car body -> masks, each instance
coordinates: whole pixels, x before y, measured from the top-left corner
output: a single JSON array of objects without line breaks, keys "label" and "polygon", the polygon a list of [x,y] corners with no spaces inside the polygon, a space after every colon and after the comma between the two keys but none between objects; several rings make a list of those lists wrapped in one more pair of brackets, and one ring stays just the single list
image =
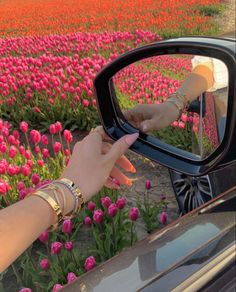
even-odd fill
[{"label": "car body", "polygon": [[[235,247],[236,207],[236,186],[213,200],[209,203],[181,217],[174,221],[166,227],[150,235],[130,248],[95,268],[94,270],[85,274],[72,284],[66,286],[63,290],[70,292],[80,291],[87,292],[99,292],[110,291],[114,292],[129,291],[143,291],[147,292],[154,291],[225,291],[235,291],[236,287],[235,278],[235,272],[236,268],[235,263],[236,251]],[[224,280],[218,281],[220,277]]]},{"label": "car body", "polygon": [[[141,241],[100,265],[93,270],[83,275],[73,283],[66,286],[61,290],[70,292],[77,291],[90,292],[109,291],[116,292],[143,291],[147,292],[158,291],[173,291],[177,292],[188,291],[217,291],[232,292],[236,290],[236,237],[236,179],[234,181],[236,157],[236,80],[235,41],[228,43],[226,39],[190,38],[180,38],[146,46],[135,50],[122,56],[107,66],[95,79],[95,87],[103,125],[107,133],[115,140],[126,134],[138,131],[126,122],[119,108],[112,88],[111,77],[120,69],[136,60],[152,55],[181,51],[185,53],[192,52],[213,55],[215,47],[216,54],[225,61],[229,69],[229,95],[225,134],[219,146],[214,153],[199,161],[193,160],[191,155],[155,140],[142,133],[132,147],[134,151],[189,177],[194,179],[210,174],[216,190],[218,194],[207,202],[174,221],[166,227],[151,234]],[[222,180],[225,184],[217,184],[217,176],[221,177],[225,174]]]}]

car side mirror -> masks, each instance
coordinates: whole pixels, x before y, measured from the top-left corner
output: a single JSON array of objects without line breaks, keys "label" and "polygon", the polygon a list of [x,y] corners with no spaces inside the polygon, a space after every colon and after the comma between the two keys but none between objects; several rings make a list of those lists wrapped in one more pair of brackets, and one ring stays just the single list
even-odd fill
[{"label": "car side mirror", "polygon": [[[122,55],[113,61],[100,71],[94,81],[94,85],[102,123],[107,134],[112,138],[116,140],[127,134],[139,132],[139,139],[131,146],[132,150],[154,161],[174,170],[193,176],[203,175],[219,166],[236,160],[236,88],[235,84],[236,72],[236,62],[235,58],[236,48],[236,40],[202,37],[187,37],[163,41],[140,47]],[[192,73],[193,64],[207,63],[210,59],[221,85],[203,92],[192,101],[182,116],[165,127],[146,134],[140,130],[140,124],[134,119],[127,119],[125,111],[135,108],[140,107],[142,116],[143,105],[156,107],[167,102],[169,96],[174,94]],[[225,68],[221,73],[217,67]]]}]

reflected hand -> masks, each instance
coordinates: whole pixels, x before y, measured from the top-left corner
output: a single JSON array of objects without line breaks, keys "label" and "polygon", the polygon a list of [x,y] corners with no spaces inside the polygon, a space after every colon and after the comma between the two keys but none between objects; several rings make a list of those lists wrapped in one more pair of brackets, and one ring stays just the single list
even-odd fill
[{"label": "reflected hand", "polygon": [[163,128],[167,127],[169,125],[179,117],[179,111],[177,107],[173,104],[169,102],[165,102],[161,104],[140,104],[136,106],[132,109],[124,111],[123,113],[126,119],[135,127],[146,133]]}]

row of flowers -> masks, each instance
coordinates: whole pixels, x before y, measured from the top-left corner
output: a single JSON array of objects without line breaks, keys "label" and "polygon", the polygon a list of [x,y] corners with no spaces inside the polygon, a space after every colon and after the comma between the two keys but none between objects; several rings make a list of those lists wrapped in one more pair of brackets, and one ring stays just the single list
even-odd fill
[{"label": "row of flowers", "polygon": [[135,1],[112,1],[107,0],[97,1],[88,0],[81,2],[77,2],[73,0],[61,0],[59,6],[57,0],[53,0],[48,3],[41,1],[26,0],[17,2],[13,0],[0,2],[0,12],[2,16],[0,23],[0,31],[3,36],[32,35],[62,34],[80,31],[91,31],[95,32],[100,31],[111,31],[126,30],[131,31],[138,27],[142,29],[149,29],[170,36],[176,36],[187,33],[191,34],[208,33],[212,30],[212,23],[209,17],[201,14],[202,8],[209,7],[220,4],[221,0],[187,0],[184,2],[180,0],[170,1],[161,0],[157,1],[149,1],[145,0]]}]

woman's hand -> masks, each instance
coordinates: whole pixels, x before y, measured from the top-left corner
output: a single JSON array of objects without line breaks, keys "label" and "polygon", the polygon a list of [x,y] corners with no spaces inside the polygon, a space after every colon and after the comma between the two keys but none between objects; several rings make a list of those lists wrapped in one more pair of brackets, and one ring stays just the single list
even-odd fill
[{"label": "woman's hand", "polygon": [[140,104],[134,107],[133,109],[127,110],[124,113],[125,118],[135,127],[146,133],[163,128],[167,127],[169,125],[179,117],[179,111],[177,107],[173,104],[169,102],[165,102],[161,104]]},{"label": "woman's hand", "polygon": [[115,166],[115,162],[126,171],[131,172],[135,172],[135,168],[123,154],[127,151],[130,146],[137,138],[139,134],[126,135],[111,145],[102,141],[107,138],[101,126],[94,130],[80,142],[76,143],[73,150],[72,156],[67,167],[65,169],[61,177],[67,178],[73,181],[80,189],[84,197],[85,201],[87,201],[105,185],[109,187],[118,188],[117,184],[114,183],[112,178],[116,178],[121,184],[131,185],[132,181]]}]

